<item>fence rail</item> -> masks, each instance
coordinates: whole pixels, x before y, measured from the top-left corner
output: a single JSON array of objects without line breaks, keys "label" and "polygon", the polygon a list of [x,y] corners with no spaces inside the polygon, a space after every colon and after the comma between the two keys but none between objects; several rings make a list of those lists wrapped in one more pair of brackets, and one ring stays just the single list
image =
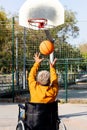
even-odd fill
[{"label": "fence rail", "polygon": [[[28,86],[27,77],[31,67],[33,64],[34,63],[33,58],[34,53],[39,51],[39,44],[45,39],[47,39],[45,32],[42,30],[35,31],[33,30],[29,30],[19,26],[18,23],[18,21],[12,19],[9,23],[9,21],[5,22],[0,21],[0,45],[1,43],[0,52],[0,93],[4,92],[8,90],[12,92],[12,98],[14,98],[14,94],[17,89],[20,91],[21,88],[23,90],[26,89],[28,90]],[[71,44],[67,43],[63,43],[63,41],[57,37],[56,38],[55,30],[49,30],[52,34],[52,35],[55,40],[54,46],[55,45],[54,57],[57,57],[58,59],[56,66],[56,70],[59,76],[58,80],[61,88],[64,89],[64,90],[66,94],[66,99],[67,97],[67,89],[71,88],[71,86],[74,86],[78,84],[77,80],[79,80],[82,82],[84,88],[84,82],[87,83],[86,77],[87,67],[87,58],[84,59],[81,54],[79,49],[77,47],[73,47]],[[49,70],[49,56],[42,56],[46,59],[45,60],[41,65],[41,68],[39,69],[45,69]],[[81,81],[82,78],[83,81]],[[4,29],[3,27],[4,25]]]}]

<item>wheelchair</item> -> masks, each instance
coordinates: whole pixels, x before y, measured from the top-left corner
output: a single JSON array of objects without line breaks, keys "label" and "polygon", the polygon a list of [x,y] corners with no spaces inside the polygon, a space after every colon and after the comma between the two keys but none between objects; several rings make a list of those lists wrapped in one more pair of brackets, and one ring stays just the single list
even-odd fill
[{"label": "wheelchair", "polygon": [[66,130],[65,124],[63,122],[59,117],[58,114],[58,102],[60,101],[54,101],[56,102],[46,104],[40,103],[32,103],[28,102],[23,105],[24,104],[18,104],[19,109],[18,118],[18,122],[16,128],[16,130]]}]

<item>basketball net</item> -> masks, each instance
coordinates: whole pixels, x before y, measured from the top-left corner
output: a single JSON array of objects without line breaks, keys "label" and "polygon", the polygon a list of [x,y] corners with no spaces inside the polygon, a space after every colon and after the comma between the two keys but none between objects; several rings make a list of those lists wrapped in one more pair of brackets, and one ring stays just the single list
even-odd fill
[{"label": "basketball net", "polygon": [[33,18],[28,20],[29,26],[32,26],[32,29],[34,26],[34,30],[36,27],[37,31],[39,29],[44,29],[47,24],[47,19],[41,18]]}]

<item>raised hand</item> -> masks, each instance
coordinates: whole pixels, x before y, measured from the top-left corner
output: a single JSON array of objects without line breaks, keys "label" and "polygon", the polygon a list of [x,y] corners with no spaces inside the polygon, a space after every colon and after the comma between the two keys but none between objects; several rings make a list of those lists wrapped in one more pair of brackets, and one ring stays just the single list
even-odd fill
[{"label": "raised hand", "polygon": [[57,60],[57,58],[55,58],[52,63],[50,61],[50,67],[54,67],[55,64]]},{"label": "raised hand", "polygon": [[40,53],[35,52],[37,53],[34,54],[34,58],[35,62],[39,63],[43,61],[44,59],[45,58],[40,58]]}]

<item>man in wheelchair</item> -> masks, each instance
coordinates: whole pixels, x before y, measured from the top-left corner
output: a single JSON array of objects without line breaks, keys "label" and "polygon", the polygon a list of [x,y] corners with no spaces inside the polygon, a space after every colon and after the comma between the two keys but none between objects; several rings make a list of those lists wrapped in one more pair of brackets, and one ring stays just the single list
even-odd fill
[{"label": "man in wheelchair", "polygon": [[35,62],[33,66],[30,71],[28,78],[28,82],[30,94],[30,100],[29,102],[25,104],[25,130],[57,130],[56,126],[56,122],[58,117],[58,113],[57,108],[58,110],[57,103],[55,100],[58,93],[58,79],[54,65],[55,65],[57,59],[55,58],[53,62],[51,63],[49,63],[50,68],[50,72],[46,70],[38,71],[41,63],[44,59],[45,58],[40,58],[40,53],[35,53],[34,58]]}]

